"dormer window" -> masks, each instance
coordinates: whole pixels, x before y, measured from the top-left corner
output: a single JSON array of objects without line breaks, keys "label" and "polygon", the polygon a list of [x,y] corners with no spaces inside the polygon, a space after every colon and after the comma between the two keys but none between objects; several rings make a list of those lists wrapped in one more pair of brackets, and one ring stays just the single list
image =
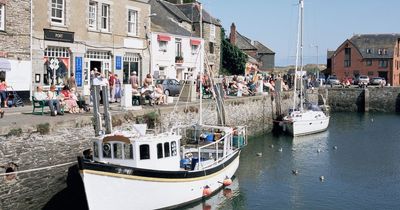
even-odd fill
[{"label": "dormer window", "polygon": [[369,48],[367,48],[366,51],[367,54],[371,54],[372,52],[373,51]]},{"label": "dormer window", "polygon": [[387,49],[383,49],[383,55],[387,55],[388,54]]},{"label": "dormer window", "polygon": [[381,55],[383,54],[383,49],[378,49],[378,54]]}]

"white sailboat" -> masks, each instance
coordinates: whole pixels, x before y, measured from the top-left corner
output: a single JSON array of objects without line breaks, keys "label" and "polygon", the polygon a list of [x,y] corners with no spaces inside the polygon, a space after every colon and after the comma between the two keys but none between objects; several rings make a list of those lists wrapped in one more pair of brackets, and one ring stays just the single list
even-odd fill
[{"label": "white sailboat", "polygon": [[[198,124],[179,126],[174,127],[168,132],[159,134],[147,133],[145,125],[133,125],[125,129],[95,138],[92,143],[93,156],[87,155],[83,157],[78,157],[78,164],[83,182],[89,209],[100,210],[121,209],[169,209],[186,205],[192,202],[200,200],[212,195],[219,189],[232,183],[232,179],[238,167],[241,149],[247,144],[246,126],[238,126],[232,127],[223,125],[205,125],[202,121],[202,105],[200,96],[200,118]],[[203,49],[203,42],[200,48]]]},{"label": "white sailboat", "polygon": [[[303,30],[304,8],[304,0],[299,0],[299,12],[298,33],[297,37],[296,60],[294,86],[293,107],[291,111],[290,109],[289,115],[284,117],[284,130],[285,130],[294,136],[299,136],[311,134],[321,132],[327,129],[329,125],[329,121],[330,117],[325,114],[318,106],[310,104],[304,102],[303,91],[303,84],[302,80],[303,68]],[[297,84],[300,71],[300,96],[299,105],[295,102],[298,97]]]}]

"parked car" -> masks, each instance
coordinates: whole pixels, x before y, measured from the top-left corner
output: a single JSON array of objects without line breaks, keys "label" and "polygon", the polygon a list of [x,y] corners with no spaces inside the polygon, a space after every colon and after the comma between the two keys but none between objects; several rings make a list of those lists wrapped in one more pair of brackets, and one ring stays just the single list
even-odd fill
[{"label": "parked car", "polygon": [[172,96],[179,95],[182,88],[182,84],[178,81],[175,79],[158,79],[160,80],[156,80],[156,84],[162,84],[164,90],[164,94],[168,96]]},{"label": "parked car", "polygon": [[332,76],[329,76],[327,80],[327,84],[332,85],[330,86],[336,85],[340,85],[340,80],[334,75],[330,75]]},{"label": "parked car", "polygon": [[380,77],[373,77],[375,78],[371,78],[370,83],[372,85],[380,85],[384,83],[386,83],[385,79]]},{"label": "parked car", "polygon": [[356,78],[355,83],[355,84],[359,85],[361,84],[368,85],[370,81],[369,77],[364,75],[360,75],[360,76]]}]

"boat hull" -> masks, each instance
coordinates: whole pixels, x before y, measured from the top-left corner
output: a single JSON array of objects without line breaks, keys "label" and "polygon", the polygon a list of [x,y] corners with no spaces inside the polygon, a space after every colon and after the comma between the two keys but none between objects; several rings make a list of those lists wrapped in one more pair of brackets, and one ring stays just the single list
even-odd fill
[{"label": "boat hull", "polygon": [[227,177],[232,178],[236,171],[239,165],[239,158],[240,150],[225,161],[217,166],[200,172],[190,173],[181,171],[177,172],[168,172],[147,170],[143,170],[132,168],[123,168],[112,171],[108,168],[103,169],[90,166],[90,163],[80,161],[81,173],[85,189],[89,209],[101,210],[102,209],[151,209],[172,208],[184,205],[203,198],[203,190],[208,184],[210,192],[214,192],[223,186],[223,180]]},{"label": "boat hull", "polygon": [[329,125],[329,121],[330,117],[326,116],[325,118],[315,119],[306,119],[289,122],[286,123],[286,131],[292,135],[295,136],[300,136],[312,134],[321,132],[326,131]]}]

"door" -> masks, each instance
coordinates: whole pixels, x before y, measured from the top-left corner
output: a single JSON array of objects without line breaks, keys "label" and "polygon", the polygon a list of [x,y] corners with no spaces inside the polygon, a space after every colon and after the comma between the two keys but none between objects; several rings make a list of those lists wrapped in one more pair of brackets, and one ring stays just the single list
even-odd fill
[{"label": "door", "polygon": [[385,79],[388,83],[388,72],[384,71],[378,71],[378,76],[382,78],[386,78]]}]

